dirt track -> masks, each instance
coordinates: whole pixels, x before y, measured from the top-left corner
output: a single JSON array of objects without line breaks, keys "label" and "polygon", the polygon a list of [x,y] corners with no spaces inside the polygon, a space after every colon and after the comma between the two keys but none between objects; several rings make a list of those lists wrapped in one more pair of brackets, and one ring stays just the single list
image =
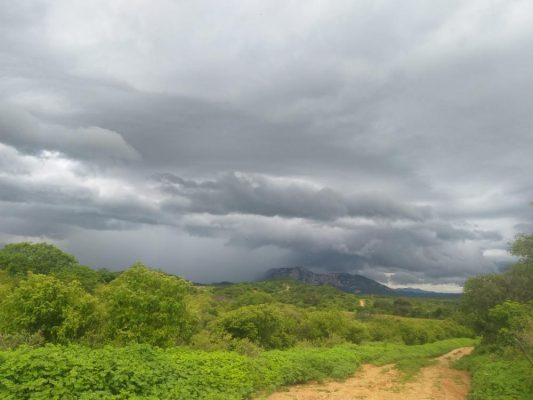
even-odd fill
[{"label": "dirt track", "polygon": [[454,350],[436,359],[436,363],[424,368],[411,380],[405,383],[401,379],[401,373],[395,369],[393,364],[380,367],[368,364],[362,366],[354,376],[343,382],[312,383],[294,386],[290,387],[288,391],[275,393],[268,397],[269,400],[401,400],[462,400],[466,399],[470,383],[470,377],[466,372],[454,370],[449,367],[451,361],[458,359],[472,351],[471,346]]}]

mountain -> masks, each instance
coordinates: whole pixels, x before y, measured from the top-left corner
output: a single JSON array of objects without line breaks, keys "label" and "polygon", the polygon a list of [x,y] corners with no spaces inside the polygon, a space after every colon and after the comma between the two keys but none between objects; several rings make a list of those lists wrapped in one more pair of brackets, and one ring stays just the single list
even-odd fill
[{"label": "mountain", "polygon": [[277,279],[288,278],[314,285],[330,285],[346,292],[361,294],[372,294],[391,295],[396,294],[394,290],[373,280],[360,275],[356,275],[345,273],[316,273],[302,267],[291,267],[289,268],[282,268],[270,269],[265,276],[266,279]]},{"label": "mountain", "polygon": [[458,293],[445,293],[441,292],[427,291],[415,288],[398,288],[393,290],[399,295],[410,297],[422,297],[443,298],[460,298],[462,294]]},{"label": "mountain", "polygon": [[316,273],[302,267],[273,268],[266,272],[265,279],[284,279],[288,278],[314,285],[329,285],[346,292],[360,294],[393,295],[400,296],[419,297],[457,298],[461,294],[451,293],[440,293],[411,288],[393,289],[361,275],[334,272],[324,273]]}]

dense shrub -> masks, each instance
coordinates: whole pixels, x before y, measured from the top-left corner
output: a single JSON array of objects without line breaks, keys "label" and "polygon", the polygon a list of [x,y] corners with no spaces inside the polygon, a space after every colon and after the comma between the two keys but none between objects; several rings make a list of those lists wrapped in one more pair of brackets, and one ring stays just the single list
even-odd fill
[{"label": "dense shrub", "polygon": [[216,322],[216,328],[236,339],[247,339],[267,349],[280,348],[285,348],[294,345],[296,338],[291,333],[294,329],[294,322],[286,318],[279,308],[273,305],[263,305],[245,306],[228,312],[223,315]]},{"label": "dense shrub", "polygon": [[309,340],[315,342],[322,341],[337,336],[353,343],[359,343],[368,338],[368,333],[365,325],[348,317],[346,314],[339,311],[332,310],[328,311],[315,311],[306,313],[304,318],[297,330],[299,340]]},{"label": "dense shrub", "polygon": [[146,268],[143,264],[137,263],[124,272],[117,278],[101,289],[99,293],[105,312],[104,319],[105,323],[102,333],[103,339],[118,343],[148,343],[160,346],[168,346],[188,342],[194,331],[195,320],[187,306],[186,296],[190,289],[190,284],[182,279]]},{"label": "dense shrub", "polygon": [[16,288],[0,302],[0,331],[6,333],[26,333],[33,334],[38,332],[42,334],[45,340],[53,342],[65,342],[82,337],[89,329],[93,328],[97,320],[96,311],[96,302],[94,298],[83,290],[78,282],[64,283],[50,276],[30,274],[26,280],[22,280]]},{"label": "dense shrub", "polygon": [[468,369],[472,375],[471,390],[469,396],[469,400],[529,400],[533,399],[533,369],[526,359],[517,353],[503,353],[501,348],[495,353],[485,353],[477,351],[473,354],[462,359],[457,364],[458,367]]},{"label": "dense shrub", "polygon": [[383,317],[376,317],[366,322],[369,332],[371,340],[404,343],[409,345],[429,343],[450,338],[463,337],[473,337],[473,332],[469,329],[451,320],[437,320],[391,317],[381,316]]}]

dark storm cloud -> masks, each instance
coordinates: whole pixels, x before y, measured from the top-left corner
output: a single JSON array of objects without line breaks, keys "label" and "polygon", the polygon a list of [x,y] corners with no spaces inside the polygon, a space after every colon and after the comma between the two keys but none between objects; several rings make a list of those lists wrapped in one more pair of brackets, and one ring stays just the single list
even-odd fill
[{"label": "dark storm cloud", "polygon": [[[171,199],[163,206],[167,208],[198,213],[217,214],[221,215],[235,213],[269,216],[276,216],[314,219],[319,220],[333,220],[343,217],[363,217],[372,218],[422,220],[429,218],[432,210],[428,207],[410,206],[396,202],[379,193],[372,193],[352,195],[344,195],[329,188],[318,187],[296,181],[268,178],[264,176],[231,173],[223,176],[217,180],[207,181],[186,180],[172,174],[162,174],[155,176],[162,182],[162,190],[178,197],[177,205]],[[183,205],[183,199],[187,199],[187,205]]]},{"label": "dark storm cloud", "polygon": [[[284,2],[231,2],[222,7],[216,2],[178,3],[164,0],[118,4],[101,1],[23,1],[0,3],[0,239],[4,241],[33,238],[53,239],[102,265],[123,266],[133,258],[124,251],[106,251],[107,261],[91,253],[91,244],[111,240],[177,272],[175,248],[189,248],[187,274],[195,271],[195,257],[202,253],[202,279],[209,280],[209,270],[221,280],[255,276],[261,268],[298,264],[323,269],[355,271],[401,283],[457,283],[473,273],[496,270],[506,261],[502,253],[517,232],[531,230],[533,218],[531,171],[533,167],[533,118],[531,114],[533,53],[525,50],[533,46],[532,5],[526,1],[450,1],[445,3],[376,1],[310,1],[305,6]],[[258,251],[275,265],[255,260]],[[219,249],[210,258],[205,246]],[[125,237],[134,245],[124,246]]]},{"label": "dark storm cloud", "polygon": [[0,106],[0,135],[3,143],[8,144],[29,152],[39,152],[43,150],[57,150],[76,158],[95,160],[101,161],[107,159],[135,160],[139,158],[138,152],[125,142],[121,135],[116,132],[93,126],[71,129],[60,126],[40,124],[38,120],[34,118],[28,113],[13,107],[4,107]]},{"label": "dark storm cloud", "polygon": [[233,215],[229,216],[198,216],[190,219],[186,227],[192,233],[215,237],[228,238],[231,245],[252,249],[268,246],[283,248],[288,251],[288,259],[292,265],[303,265],[326,270],[340,270],[364,273],[374,269],[395,273],[405,271],[436,282],[457,282],[472,274],[497,270],[497,265],[480,254],[478,246],[482,243],[489,248],[502,239],[498,233],[489,231],[469,231],[452,227],[446,223],[400,222],[393,224],[386,222],[369,224],[364,221],[355,222],[349,229],[341,224],[316,222],[307,220],[259,217],[253,216]]}]

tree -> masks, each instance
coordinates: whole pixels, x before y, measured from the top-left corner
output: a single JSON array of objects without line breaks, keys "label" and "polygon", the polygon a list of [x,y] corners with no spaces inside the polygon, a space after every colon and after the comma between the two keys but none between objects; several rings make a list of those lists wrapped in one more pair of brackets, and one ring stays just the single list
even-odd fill
[{"label": "tree", "polygon": [[31,334],[40,332],[47,341],[64,343],[81,337],[96,324],[96,302],[94,298],[83,290],[78,282],[64,283],[51,276],[37,275],[30,273],[27,279],[20,281],[19,286],[6,296],[0,305],[0,330],[9,333],[25,332]]},{"label": "tree", "polygon": [[54,270],[49,274],[64,282],[78,281],[85,290],[92,292],[100,285],[104,283],[107,276],[98,271],[96,271],[88,267],[80,265],[73,265],[66,267],[62,267]]},{"label": "tree", "polygon": [[412,304],[407,300],[400,298],[397,299],[393,301],[393,313],[394,315],[403,316],[409,316],[412,310]]},{"label": "tree", "polygon": [[533,260],[531,256],[533,252],[533,235],[520,235],[511,247],[511,253],[519,257],[519,262],[509,267],[501,273],[482,275],[468,279],[465,284],[461,304],[461,308],[466,321],[480,334],[491,332],[490,309],[507,300],[522,303],[533,301]]},{"label": "tree", "polygon": [[494,307],[489,312],[489,328],[485,334],[485,340],[489,342],[496,342],[511,345],[517,345],[531,364],[533,365],[533,357],[529,354],[533,347],[533,303],[524,304],[512,301],[506,301]]},{"label": "tree", "polygon": [[527,235],[523,234],[517,236],[514,243],[512,245],[510,252],[514,255],[520,258],[520,262],[525,263],[529,263],[533,262],[533,235]]},{"label": "tree", "polygon": [[37,274],[48,274],[53,271],[78,265],[78,263],[75,257],[62,251],[53,245],[45,243],[41,243],[21,242],[23,243],[10,244],[6,245],[0,252],[0,268],[13,275],[25,275],[30,271]]},{"label": "tree", "polygon": [[327,339],[333,335],[344,336],[347,330],[350,321],[340,311],[332,310],[326,311],[314,311],[307,313],[306,318],[300,328],[300,334],[306,339],[312,340],[323,339]]},{"label": "tree", "polygon": [[461,300],[461,309],[466,321],[477,333],[481,334],[487,327],[488,313],[491,308],[507,299],[508,293],[506,282],[501,274],[491,274],[474,277],[469,279],[465,282],[463,293]]},{"label": "tree", "polygon": [[136,342],[141,343],[147,343],[159,346],[169,346],[188,342],[193,332],[195,321],[187,306],[186,297],[191,288],[191,284],[180,278],[149,269],[140,263],[136,263],[114,280],[104,287],[100,289],[99,294],[102,300],[106,316],[106,321],[103,333],[105,339],[120,343]]},{"label": "tree", "polygon": [[220,319],[216,321],[216,328],[236,339],[247,339],[267,349],[278,348],[285,348],[294,344],[295,338],[289,334],[291,323],[276,306],[267,304],[245,306],[225,313]]}]

